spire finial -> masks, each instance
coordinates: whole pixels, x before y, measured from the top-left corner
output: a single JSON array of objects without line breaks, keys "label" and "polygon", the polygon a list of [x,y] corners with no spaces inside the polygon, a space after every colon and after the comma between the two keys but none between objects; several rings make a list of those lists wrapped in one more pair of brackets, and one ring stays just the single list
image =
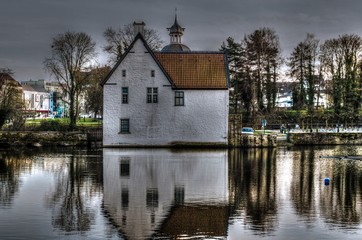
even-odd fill
[{"label": "spire finial", "polygon": [[175,23],[177,23],[177,6],[175,9]]}]

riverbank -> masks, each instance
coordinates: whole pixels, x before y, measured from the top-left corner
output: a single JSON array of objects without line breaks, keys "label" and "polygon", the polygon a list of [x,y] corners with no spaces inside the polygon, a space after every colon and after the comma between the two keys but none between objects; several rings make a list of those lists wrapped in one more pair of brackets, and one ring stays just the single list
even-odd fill
[{"label": "riverbank", "polygon": [[[291,132],[287,134],[283,134],[275,131],[266,134],[240,135],[231,141],[229,140],[229,146],[223,146],[225,147],[236,148],[243,147],[248,148],[259,147],[263,148],[270,147],[300,145],[362,145],[362,132]],[[24,131],[20,132],[14,131],[0,131],[0,147],[29,146],[33,147],[50,146],[91,146],[93,145],[102,146],[102,135],[101,131],[95,132],[77,132],[43,131]],[[176,147],[192,147],[192,144],[180,144]]]},{"label": "riverbank", "polygon": [[287,141],[294,145],[362,145],[362,132],[308,132],[292,132],[287,134]]},{"label": "riverbank", "polygon": [[88,142],[87,133],[79,132],[70,132],[48,131],[0,131],[0,145],[5,147],[16,146],[31,146],[35,147],[48,146],[87,146]]}]

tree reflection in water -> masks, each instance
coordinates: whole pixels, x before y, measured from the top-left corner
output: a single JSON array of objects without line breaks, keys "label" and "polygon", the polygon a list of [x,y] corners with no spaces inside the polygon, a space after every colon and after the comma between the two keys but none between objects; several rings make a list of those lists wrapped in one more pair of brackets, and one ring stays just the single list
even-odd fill
[{"label": "tree reflection in water", "polygon": [[[361,192],[362,184],[362,161],[354,160],[335,160],[330,172],[333,176],[331,187],[332,195],[321,199],[321,203],[332,207],[330,208],[322,208],[322,213],[329,223],[336,224],[334,225],[348,224],[348,228],[358,227],[361,222],[362,207],[361,204],[362,196]],[[348,146],[350,147],[339,148],[340,150],[336,152],[339,155],[345,156],[358,154],[357,147],[355,146]]]},{"label": "tree reflection in water", "polygon": [[32,161],[28,155],[21,151],[0,151],[0,184],[1,182],[0,189],[0,208],[9,208],[13,201],[14,196],[19,190],[21,184],[20,173],[27,172],[31,171]]},{"label": "tree reflection in water", "polygon": [[67,232],[80,232],[89,231],[92,225],[95,221],[95,210],[91,205],[92,197],[102,194],[102,162],[99,155],[94,156],[80,155],[74,155],[77,153],[72,153],[69,157],[63,158],[59,158],[60,162],[56,169],[56,184],[55,191],[48,197],[47,202],[48,206],[52,208],[53,214],[52,223],[54,227]]},{"label": "tree reflection in water", "polygon": [[1,184],[0,195],[0,207],[3,208],[9,207],[9,205],[11,205],[14,194],[15,195],[19,188],[19,181],[20,183],[19,177],[14,169],[17,159],[0,158],[0,180]]},{"label": "tree reflection in water", "polygon": [[230,201],[234,202],[234,217],[238,215],[245,219],[245,223],[249,225],[253,229],[260,234],[269,234],[275,230],[277,223],[278,210],[277,205],[276,190],[276,149],[254,149],[242,150],[234,149],[229,151],[229,188],[232,195]]},{"label": "tree reflection in water", "polygon": [[[361,147],[340,146],[332,147],[303,147],[299,146],[284,150],[280,148],[275,150],[269,149],[253,149],[243,150],[233,149],[229,151],[229,190],[230,196],[229,200],[232,212],[229,223],[234,227],[241,223],[249,229],[244,233],[250,232],[255,235],[279,236],[282,232],[279,225],[285,225],[296,231],[307,229],[323,230],[326,223],[328,229],[335,229],[337,234],[345,231],[349,233],[354,230],[361,230],[362,198],[362,161],[354,160],[341,160],[337,158],[322,158],[318,156],[334,156],[361,155]],[[323,180],[327,177],[331,178],[330,186],[325,186]],[[316,237],[323,233],[310,232],[311,236]],[[289,221],[284,221],[287,212]]]},{"label": "tree reflection in water", "polygon": [[302,216],[308,222],[315,220],[316,216],[316,210],[314,186],[315,182],[314,180],[315,168],[315,156],[314,151],[307,151],[302,149],[299,154],[294,155],[293,162],[293,170],[292,179],[291,196],[296,212]]},{"label": "tree reflection in water", "polygon": [[[343,160],[336,158],[320,158],[315,154],[316,152],[323,156],[339,156],[354,155],[358,154],[357,147],[352,147],[341,146],[332,149],[304,148],[300,148],[295,152],[293,160],[293,178],[291,190],[291,194],[296,212],[312,227],[315,222],[320,218],[319,214],[322,215],[326,223],[333,227],[339,227],[349,229],[356,227],[361,223],[361,217],[362,211],[361,204],[362,170],[362,161],[354,160]],[[323,179],[328,176],[331,180],[330,186],[324,186]]]}]

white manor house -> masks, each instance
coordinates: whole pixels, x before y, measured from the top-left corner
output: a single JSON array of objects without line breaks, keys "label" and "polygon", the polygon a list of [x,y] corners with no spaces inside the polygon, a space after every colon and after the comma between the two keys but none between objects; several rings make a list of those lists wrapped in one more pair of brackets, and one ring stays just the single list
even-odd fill
[{"label": "white manor house", "polygon": [[103,146],[110,147],[120,146],[124,147],[131,146],[162,146],[191,145],[228,146],[228,116],[229,94],[229,79],[226,55],[222,52],[216,51],[208,52],[192,51],[180,41],[184,30],[178,23],[176,15],[174,23],[169,29],[170,43],[160,51],[152,51],[143,36],[144,23],[134,23],[135,29],[135,36],[131,45],[102,82],[104,97],[103,126]]}]

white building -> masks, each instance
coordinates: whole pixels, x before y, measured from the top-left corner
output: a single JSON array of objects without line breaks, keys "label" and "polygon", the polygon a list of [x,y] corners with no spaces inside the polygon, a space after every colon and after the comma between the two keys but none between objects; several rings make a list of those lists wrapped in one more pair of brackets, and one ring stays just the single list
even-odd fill
[{"label": "white building", "polygon": [[294,88],[295,82],[277,82],[277,87],[278,91],[277,92],[276,103],[276,107],[283,108],[291,108],[293,105],[293,98],[292,89]]},{"label": "white building", "polygon": [[23,98],[25,102],[25,105],[26,111],[33,113],[40,116],[47,116],[51,113],[50,110],[50,94],[46,91],[44,87],[39,85],[35,85],[27,84],[23,82],[22,84],[23,92]]},{"label": "white building", "polygon": [[142,35],[144,23],[135,24],[136,36],[129,48],[102,82],[104,95],[103,128],[103,146],[161,146],[184,145],[221,145],[226,146],[228,142],[228,101],[229,103],[227,62],[224,52],[194,52],[180,42],[184,28],[180,27],[175,17],[175,24],[169,29],[171,42],[160,52],[153,52],[144,39]]},{"label": "white building", "polygon": [[[296,86],[299,83],[295,82],[278,82],[277,85],[278,90],[277,94],[276,107],[283,108],[292,108],[293,106],[293,90]],[[315,92],[314,99],[314,106],[317,108],[326,108],[331,107],[331,97],[328,93],[327,88],[328,81],[324,80],[324,81],[319,80],[316,76],[314,88]],[[305,83],[305,88],[309,87],[308,86],[306,82]]]}]

